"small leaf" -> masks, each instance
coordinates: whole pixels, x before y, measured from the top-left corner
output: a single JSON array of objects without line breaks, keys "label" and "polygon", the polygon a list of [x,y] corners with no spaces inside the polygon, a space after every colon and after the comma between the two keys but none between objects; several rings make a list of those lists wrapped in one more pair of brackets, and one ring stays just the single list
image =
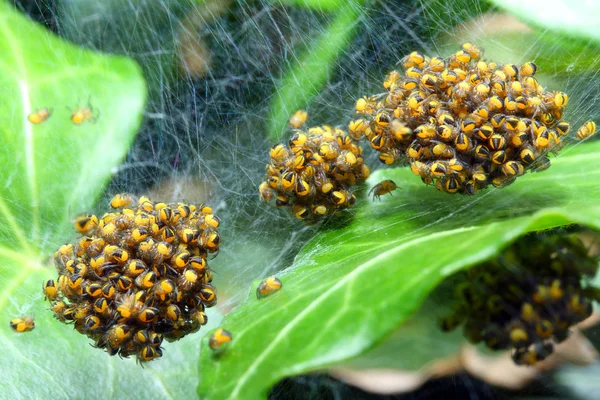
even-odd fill
[{"label": "small leaf", "polygon": [[286,71],[278,86],[271,105],[270,115],[269,138],[277,141],[285,130],[289,117],[298,109],[306,106],[310,101],[324,86],[330,77],[335,66],[335,62],[343,52],[353,36],[355,27],[363,11],[362,1],[352,0],[346,2],[336,10],[336,17],[324,31],[295,59],[295,63]]},{"label": "small leaf", "polygon": [[600,26],[598,25],[597,16],[600,15],[600,3],[592,1],[536,0],[520,1],[522,0],[491,0],[491,2],[500,8],[507,10],[524,20],[541,27],[573,36],[577,36],[600,41]]},{"label": "small leaf", "polygon": [[368,182],[371,187],[384,179],[393,179],[402,189],[378,201],[363,199],[352,222],[345,227],[325,231],[303,248],[292,267],[279,276],[283,283],[283,290],[260,302],[252,295],[240,306],[226,317],[222,326],[234,335],[229,351],[216,358],[204,350],[201,357],[202,378],[197,392],[205,399],[255,398],[266,395],[271,385],[286,376],[300,374],[341,363],[374,347],[412,315],[436,286],[449,275],[494,256],[504,247],[526,232],[577,223],[600,229],[600,187],[597,182],[600,175],[599,144],[590,144],[564,150],[547,172],[526,174],[509,187],[501,190],[486,190],[473,197],[447,195],[426,186],[406,168],[377,171]]}]

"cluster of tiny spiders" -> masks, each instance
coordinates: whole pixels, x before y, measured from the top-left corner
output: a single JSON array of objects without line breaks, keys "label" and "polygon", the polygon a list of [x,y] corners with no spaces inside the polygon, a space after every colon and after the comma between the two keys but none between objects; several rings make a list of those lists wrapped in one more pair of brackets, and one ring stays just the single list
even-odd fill
[{"label": "cluster of tiny spiders", "polygon": [[305,130],[300,130],[306,119],[306,114],[300,111],[290,119],[290,124],[294,129],[294,134],[287,144],[277,144],[270,149],[270,162],[267,166],[265,181],[260,184],[259,191],[262,199],[268,201],[274,199],[278,208],[289,207],[293,215],[302,220],[316,220],[326,215],[330,215],[355,203],[356,197],[351,188],[369,177],[370,172],[362,157],[362,149],[355,138],[342,129],[326,125],[312,127]]},{"label": "cluster of tiny spiders", "polygon": [[111,355],[136,356],[138,361],[148,361],[162,356],[162,340],[175,341],[197,330],[208,321],[204,308],[216,305],[216,290],[211,284],[212,274],[207,264],[207,254],[218,252],[220,239],[217,229],[220,223],[208,205],[198,205],[153,203],[146,197],[140,197],[135,205],[132,195],[119,194],[111,202],[111,207],[118,209],[103,216],[85,215],[76,220],[75,227],[82,236],[76,244],[65,244],[53,255],[59,279],[48,281],[44,286],[44,293],[56,318],[63,322],[72,323],[77,331],[93,339],[96,347],[104,349]]},{"label": "cluster of tiny spiders", "polygon": [[532,365],[543,360],[553,352],[553,343],[560,343],[568,337],[570,327],[590,316],[592,312],[592,301],[599,299],[598,289],[582,286],[581,279],[596,274],[598,260],[588,255],[588,250],[575,235],[557,235],[553,236],[531,235],[520,239],[495,259],[459,274],[462,281],[455,286],[456,303],[452,315],[439,321],[443,331],[450,331],[464,323],[464,336],[473,343],[484,342],[487,347],[493,350],[513,349],[512,358],[517,365]]},{"label": "cluster of tiny spiders", "polygon": [[365,135],[383,163],[387,164],[408,161],[413,172],[421,177],[426,184],[434,184],[438,190],[449,193],[473,194],[491,184],[498,188],[508,186],[527,170],[541,171],[550,165],[548,152],[558,152],[564,143],[560,140],[570,132],[570,124],[561,118],[569,99],[563,92],[547,92],[534,77],[538,67],[531,61],[519,66],[511,64],[498,64],[481,59],[482,51],[473,44],[465,43],[459,51],[445,59],[438,57],[429,58],[418,52],[414,52],[403,58],[404,76],[396,70],[389,73],[382,85],[388,90],[384,95],[360,98],[356,103],[356,112],[361,116],[350,124],[350,133],[355,136]]},{"label": "cluster of tiny spiders", "polygon": [[[289,124],[296,131],[288,145],[279,144],[270,149],[271,162],[267,167],[266,179],[259,187],[261,198],[267,200],[275,198],[277,207],[291,207],[292,213],[300,219],[314,220],[355,203],[355,196],[349,189],[369,176],[369,170],[363,160],[359,139],[366,136],[372,148],[379,152],[379,158],[385,165],[408,161],[412,170],[427,184],[434,184],[441,192],[473,194],[491,184],[498,188],[506,187],[528,170],[541,171],[550,167],[549,153],[557,153],[563,146],[562,138],[570,132],[570,124],[562,118],[569,97],[563,92],[546,92],[534,76],[538,68],[532,61],[520,66],[490,62],[481,59],[483,51],[471,43],[465,43],[459,51],[445,59],[438,57],[429,58],[418,52],[411,53],[402,60],[406,72],[391,71],[382,84],[388,93],[359,99],[356,103],[357,118],[349,123],[348,132],[327,126],[310,128],[306,133],[300,129],[308,117],[305,111],[299,111],[291,117]],[[398,188],[393,181],[387,180],[373,187],[375,199]],[[577,139],[585,140],[596,132],[596,124],[589,120],[577,131]]]}]

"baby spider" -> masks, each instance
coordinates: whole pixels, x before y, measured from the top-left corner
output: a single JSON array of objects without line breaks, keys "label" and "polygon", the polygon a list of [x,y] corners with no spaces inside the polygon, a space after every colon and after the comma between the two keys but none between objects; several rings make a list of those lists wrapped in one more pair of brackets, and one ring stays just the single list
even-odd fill
[{"label": "baby spider", "polygon": [[24,317],[15,318],[10,321],[10,326],[14,331],[18,333],[22,333],[32,331],[35,327],[34,316],[22,316]]},{"label": "baby spider", "polygon": [[297,110],[290,118],[288,122],[289,126],[293,129],[298,129],[302,127],[305,123],[307,119],[308,115],[306,111],[302,110]]},{"label": "baby spider", "polygon": [[91,123],[95,123],[99,117],[99,111],[95,110],[88,101],[88,105],[83,107],[77,106],[75,110],[72,111],[71,115],[71,119],[72,123],[76,125],[80,125],[88,121]]},{"label": "baby spider", "polygon": [[596,123],[593,121],[587,121],[586,123],[579,128],[576,134],[577,138],[580,140],[584,140],[592,136],[596,131]]},{"label": "baby spider", "polygon": [[230,332],[224,329],[219,328],[210,336],[209,341],[209,347],[214,351],[218,352],[224,350],[232,340],[232,336]]},{"label": "baby spider", "polygon": [[282,286],[281,280],[276,277],[272,276],[267,278],[261,282],[257,288],[256,292],[257,298],[261,299],[270,295],[280,290]]},{"label": "baby spider", "polygon": [[28,115],[28,120],[33,124],[40,124],[46,121],[52,114],[53,110],[51,109],[46,108],[42,108],[42,109],[35,110],[35,111]]},{"label": "baby spider", "polygon": [[380,197],[389,193],[391,195],[394,190],[398,189],[398,188],[394,181],[390,180],[384,180],[376,185],[369,191],[368,195],[373,194],[373,201],[376,198],[380,200]]}]

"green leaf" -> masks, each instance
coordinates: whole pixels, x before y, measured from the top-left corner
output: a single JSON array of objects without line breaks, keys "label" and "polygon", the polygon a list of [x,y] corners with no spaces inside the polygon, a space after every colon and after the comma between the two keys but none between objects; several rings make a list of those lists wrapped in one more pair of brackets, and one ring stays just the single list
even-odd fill
[{"label": "green leaf", "polygon": [[344,227],[327,229],[304,247],[292,267],[282,273],[283,290],[260,302],[251,293],[246,301],[226,317],[222,326],[233,334],[232,346],[218,358],[203,350],[200,362],[202,375],[197,394],[206,399],[255,398],[266,395],[270,387],[283,377],[308,372],[343,362],[368,350],[383,340],[416,311],[431,291],[445,278],[454,273],[491,257],[525,232],[578,223],[600,229],[600,187],[597,183],[600,176],[599,143],[565,149],[547,172],[525,175],[507,189],[483,191],[474,197],[448,195],[426,186],[406,168],[379,170],[369,180],[370,187],[384,179],[392,179],[402,188],[380,201],[363,200],[357,209],[353,221]]},{"label": "green leaf", "polygon": [[286,129],[288,118],[297,110],[307,106],[311,99],[324,87],[331,76],[335,66],[335,62],[340,56],[352,38],[358,21],[363,11],[362,1],[353,0],[344,2],[336,11],[336,17],[330,24],[297,58],[283,76],[272,101],[269,120],[269,138],[274,141],[279,139],[281,135]]},{"label": "green leaf", "polygon": [[[0,196],[0,242],[8,248],[24,250],[30,254],[38,254],[40,248],[53,247],[62,240],[73,215],[90,207],[111,175],[111,170],[123,159],[133,140],[141,119],[145,95],[145,85],[139,69],[136,64],[125,58],[98,55],[64,42],[18,13],[2,1],[0,5],[0,52],[3,56],[0,65],[0,84],[2,88],[0,122],[3,145],[0,150],[0,179],[5,186]],[[78,108],[92,105],[97,120],[75,126],[71,121],[71,113]],[[43,108],[53,109],[53,113],[48,120],[38,125],[28,122],[28,114]]]},{"label": "green leaf", "polygon": [[[0,262],[0,282],[2,289],[0,296],[1,321],[0,338],[3,348],[0,364],[3,375],[0,391],[5,398],[52,399],[80,399],[101,397],[105,399],[194,399],[197,382],[196,366],[200,356],[200,337],[219,325],[221,315],[213,309],[208,310],[208,324],[198,333],[184,338],[177,342],[163,345],[163,357],[142,367],[136,364],[134,359],[122,359],[110,356],[103,351],[91,347],[91,341],[73,329],[53,318],[40,294],[42,281],[56,276],[52,268],[14,264],[14,260],[1,257]],[[9,326],[9,320],[22,313],[35,315],[36,328],[32,332],[24,334],[13,333]]]},{"label": "green leaf", "polygon": [[600,26],[598,25],[597,16],[600,15],[600,3],[592,1],[578,0],[571,1],[561,0],[530,0],[526,1],[516,0],[490,0],[490,2],[500,8],[507,10],[516,15],[520,18],[535,25],[554,31],[565,34],[600,41]]},{"label": "green leaf", "polygon": [[[374,348],[361,355],[346,362],[343,366],[358,369],[385,368],[408,371],[417,371],[435,361],[453,356],[458,352],[460,344],[463,340],[462,330],[458,329],[451,332],[442,332],[438,327],[438,319],[450,315],[452,310],[447,303],[448,290],[444,290],[442,296],[429,297],[427,301],[420,307],[418,312],[406,320],[400,327]],[[407,357],[407,351],[411,353]]]},{"label": "green leaf", "polygon": [[316,10],[327,11],[335,11],[339,9],[346,4],[349,0],[270,0],[276,4],[281,4],[289,6],[303,7]]},{"label": "green leaf", "polygon": [[[99,54],[80,48],[60,39],[20,14],[5,2],[0,2],[0,88],[0,121],[2,140],[0,151],[0,179],[3,183],[0,200],[0,340],[2,347],[0,366],[3,376],[0,391],[3,397],[68,399],[100,396],[104,398],[191,398],[197,386],[195,370],[199,357],[199,335],[193,335],[179,342],[165,345],[165,356],[142,369],[132,360],[120,360],[90,346],[90,340],[53,318],[41,296],[42,281],[57,276],[53,266],[44,266],[54,250],[72,235],[71,218],[76,214],[89,209],[102,192],[114,169],[126,155],[140,124],[146,96],[145,82],[137,64],[126,58]],[[22,314],[33,314],[36,318],[36,329],[28,334],[16,334],[9,327],[9,320]],[[71,122],[71,113],[77,105],[84,106],[90,102],[98,120],[77,126]],[[27,121],[28,114],[45,106],[55,111],[48,120],[37,126]],[[211,313],[208,317],[214,325],[221,317]]]}]

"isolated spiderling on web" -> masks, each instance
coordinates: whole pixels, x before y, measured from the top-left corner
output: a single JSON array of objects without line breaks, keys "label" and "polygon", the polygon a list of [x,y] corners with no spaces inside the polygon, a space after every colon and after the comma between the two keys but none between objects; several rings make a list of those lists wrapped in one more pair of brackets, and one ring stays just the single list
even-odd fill
[{"label": "isolated spiderling on web", "polygon": [[232,333],[222,328],[218,328],[215,332],[213,332],[209,338],[209,347],[214,351],[220,353],[226,349],[232,340]]},{"label": "isolated spiderling on web", "polygon": [[10,322],[10,326],[12,330],[19,333],[23,333],[32,331],[35,327],[35,322],[33,316],[24,316],[22,317],[13,318]]},{"label": "isolated spiderling on web", "polygon": [[585,279],[596,275],[599,259],[589,255],[586,247],[576,235],[532,234],[519,239],[494,259],[456,275],[459,281],[455,287],[455,302],[453,314],[439,321],[443,331],[450,331],[464,323],[464,336],[473,343],[483,342],[491,350],[513,349],[512,358],[516,364],[532,365],[543,360],[552,353],[554,344],[564,341],[569,335],[569,328],[591,316],[593,300],[600,300],[600,290],[586,285]]},{"label": "isolated spiderling on web", "polygon": [[94,215],[80,216],[74,226],[82,235],[78,242],[62,245],[53,257],[59,275],[57,281],[51,280],[44,285],[44,292],[57,319],[66,323],[72,323],[77,331],[93,339],[97,348],[105,349],[111,355],[118,354],[122,357],[136,356],[138,361],[149,361],[162,355],[161,345],[163,340],[174,341],[196,331],[208,321],[204,309],[216,304],[216,290],[211,284],[212,274],[207,264],[207,254],[219,251],[220,236],[217,231],[220,222],[208,205],[198,205],[153,203],[146,197],[140,197],[136,205],[132,205],[133,199],[130,195],[117,195],[111,202],[112,207],[119,210],[107,213],[100,218]]},{"label": "isolated spiderling on web", "polygon": [[283,285],[280,279],[274,276],[272,276],[263,280],[258,286],[256,290],[256,295],[258,299],[261,299],[269,296],[277,292],[281,289]]},{"label": "isolated spiderling on web", "polygon": [[353,205],[357,199],[352,188],[369,177],[370,172],[362,157],[362,149],[357,140],[358,138],[348,134],[345,130],[327,125],[311,127],[305,130],[299,129],[306,119],[306,114],[299,110],[290,121],[290,126],[294,128],[294,133],[287,145],[282,143],[272,147],[270,151],[270,162],[267,166],[265,181],[260,184],[259,191],[262,199],[268,201],[275,199],[275,204],[281,208],[289,208],[296,217],[302,220],[314,221]]},{"label": "isolated spiderling on web", "polygon": [[438,190],[449,193],[473,194],[491,184],[498,188],[506,187],[528,170],[542,171],[550,166],[549,153],[557,153],[563,146],[562,138],[570,132],[570,124],[562,118],[569,97],[563,92],[546,92],[534,76],[538,68],[532,61],[521,65],[499,64],[481,59],[483,51],[471,43],[465,43],[459,51],[447,58],[435,57],[429,58],[416,51],[403,58],[404,74],[397,71],[390,72],[383,82],[386,94],[360,98],[356,103],[358,118],[349,125],[352,136],[365,135],[383,163],[390,164],[407,161],[415,174],[420,175],[425,184],[434,184]]}]

